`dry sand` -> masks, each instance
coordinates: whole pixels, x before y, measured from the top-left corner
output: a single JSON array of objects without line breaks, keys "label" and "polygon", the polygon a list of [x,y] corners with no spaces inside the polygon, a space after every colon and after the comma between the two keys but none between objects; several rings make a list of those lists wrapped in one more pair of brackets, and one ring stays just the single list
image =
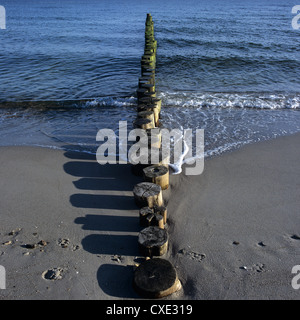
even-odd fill
[{"label": "dry sand", "polygon": [[[132,189],[141,179],[131,174],[130,165],[100,166],[92,156],[58,150],[27,147],[0,147],[0,265],[5,266],[7,277],[6,290],[0,290],[0,299],[134,299],[139,298],[132,288],[132,277],[134,265],[142,260],[137,248],[137,235],[139,231],[138,209],[134,203]],[[299,167],[300,151],[300,134],[252,145],[205,161],[205,169],[201,176],[171,176],[171,188],[164,193],[168,206],[170,245],[166,256],[176,267],[184,288],[167,299],[299,299],[300,291],[292,288],[292,267],[300,263],[300,171]]]},{"label": "dry sand", "polygon": [[[137,297],[131,286],[132,267],[138,254],[137,241],[137,233],[140,229],[137,210],[133,200],[132,191],[134,184],[140,181],[131,174],[130,166],[121,165],[101,166],[89,155],[46,149],[26,147],[0,147],[0,211],[1,215],[0,234],[0,264],[6,268],[7,278],[6,290],[0,290],[0,297],[6,299],[113,299]],[[43,278],[43,272],[48,277],[57,275],[59,279],[49,280]],[[42,240],[48,243],[44,246],[37,244]],[[33,244],[37,246],[32,249],[27,246]]]},{"label": "dry sand", "polygon": [[300,264],[300,134],[246,146],[236,151],[205,161],[204,173],[200,176],[180,176],[180,188],[173,190],[168,209],[170,213],[171,227],[172,261],[177,265],[181,279],[185,283],[184,292],[186,298],[195,299],[300,299],[300,290],[292,289],[291,280],[296,275],[291,273],[292,267]]}]

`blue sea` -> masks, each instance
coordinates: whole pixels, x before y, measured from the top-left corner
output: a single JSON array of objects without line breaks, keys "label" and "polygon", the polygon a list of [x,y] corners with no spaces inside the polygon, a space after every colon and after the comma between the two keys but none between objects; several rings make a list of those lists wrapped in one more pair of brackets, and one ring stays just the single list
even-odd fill
[{"label": "blue sea", "polygon": [[205,156],[211,156],[235,149],[246,144],[300,132],[300,30],[292,29],[292,7],[297,3],[285,0],[209,0],[162,1],[129,0],[125,1],[117,0],[0,0],[6,11],[6,29],[0,29],[0,145],[26,145],[94,152],[99,145],[96,141],[96,133],[103,128],[112,128],[117,134],[119,121],[128,121],[129,130],[136,116],[136,91],[140,74],[140,62],[144,49],[144,35],[146,14],[151,13],[154,23],[155,37],[158,43],[156,74],[156,93],[162,100],[161,122],[166,129],[205,129]]}]

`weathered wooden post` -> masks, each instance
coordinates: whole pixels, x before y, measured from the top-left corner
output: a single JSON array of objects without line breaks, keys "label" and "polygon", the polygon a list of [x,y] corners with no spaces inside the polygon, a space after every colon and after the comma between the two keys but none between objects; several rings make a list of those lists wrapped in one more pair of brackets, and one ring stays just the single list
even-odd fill
[{"label": "weathered wooden post", "polygon": [[167,296],[181,289],[181,283],[178,278],[176,270],[170,262],[164,259],[158,258],[153,258],[153,256],[162,256],[168,251],[168,235],[165,225],[167,222],[167,209],[163,204],[163,199],[162,190],[166,190],[169,186],[169,155],[162,152],[161,148],[161,133],[158,128],[161,109],[161,99],[156,97],[155,78],[157,43],[154,36],[154,25],[151,14],[148,12],[145,24],[145,40],[144,53],[141,59],[141,76],[139,79],[137,92],[138,104],[137,108],[138,114],[133,126],[144,129],[147,133],[148,163],[144,164],[139,163],[132,166],[134,174],[144,176],[145,181],[134,186],[133,192],[135,201],[139,208],[140,225],[145,228],[138,234],[138,244],[141,253],[147,257],[151,257],[151,259],[147,259],[136,268],[134,275],[133,286],[138,293],[146,298],[159,298]]},{"label": "weathered wooden post", "polygon": [[154,256],[160,256],[164,255],[167,251],[168,245],[168,234],[166,230],[155,226],[151,226],[144,229],[139,233],[138,240],[139,248],[142,255],[151,257]]},{"label": "weathered wooden post", "polygon": [[146,129],[144,130],[154,128],[153,121],[149,119],[143,118],[137,118],[134,122],[133,124],[135,128]]},{"label": "weathered wooden post", "polygon": [[146,182],[142,182],[135,185],[133,191],[135,201],[137,205],[141,208],[147,206],[151,208],[155,206],[163,206],[163,203],[162,190],[160,186],[153,183]]},{"label": "weathered wooden post", "polygon": [[148,146],[157,149],[155,150],[160,149],[161,145],[161,133],[159,129],[160,128],[154,128],[146,130],[146,131],[148,138]]},{"label": "weathered wooden post", "polygon": [[150,83],[145,83],[141,84],[141,87],[145,89],[149,92],[155,92],[155,85]]},{"label": "weathered wooden post", "polygon": [[155,121],[154,112],[152,111],[141,111],[139,112],[138,113],[138,118],[150,119],[152,123],[152,126],[154,129],[155,125]]},{"label": "weathered wooden post", "polygon": [[154,121],[155,127],[158,127],[159,125],[159,111],[156,105],[152,104],[139,104],[137,110],[138,108],[138,112],[145,111],[150,111],[154,113]]},{"label": "weathered wooden post", "polygon": [[160,258],[155,258],[146,260],[135,270],[133,284],[135,291],[145,298],[153,299],[162,298],[180,290],[182,287],[175,268],[168,260]]},{"label": "weathered wooden post", "polygon": [[142,207],[139,212],[140,224],[143,227],[153,226],[157,226],[160,228],[164,229],[164,227],[167,221],[167,208],[164,206],[154,206],[153,208],[147,207]]},{"label": "weathered wooden post", "polygon": [[153,165],[143,169],[145,181],[154,183],[160,186],[161,186],[162,190],[164,190],[168,189],[169,185],[169,170],[166,166],[160,165],[162,166],[157,165]]}]

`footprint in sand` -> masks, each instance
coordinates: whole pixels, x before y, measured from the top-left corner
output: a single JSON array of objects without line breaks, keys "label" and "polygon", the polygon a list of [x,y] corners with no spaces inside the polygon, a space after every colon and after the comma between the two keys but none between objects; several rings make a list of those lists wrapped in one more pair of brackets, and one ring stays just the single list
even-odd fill
[{"label": "footprint in sand", "polygon": [[53,268],[48,270],[47,270],[42,273],[42,277],[46,280],[58,280],[62,279],[64,270],[61,268]]},{"label": "footprint in sand", "polygon": [[61,246],[63,248],[67,248],[70,244],[70,240],[66,238],[64,239],[61,238],[57,240],[59,241],[57,242],[59,246]]},{"label": "footprint in sand", "polygon": [[260,263],[259,263],[257,264],[256,264],[252,266],[252,270],[258,272],[262,272],[266,271],[265,265]]},{"label": "footprint in sand", "polygon": [[111,260],[114,261],[119,262],[117,263],[122,263],[124,259],[121,255],[113,255],[112,257],[111,255]]},{"label": "footprint in sand", "polygon": [[38,243],[34,243],[21,245],[22,248],[31,249],[41,248],[39,249],[42,251],[44,250],[42,250],[46,245],[47,247],[48,242],[44,240],[40,240]]},{"label": "footprint in sand", "polygon": [[266,269],[265,265],[261,263],[256,263],[258,264],[254,264],[251,266],[244,266],[240,267],[240,269],[252,272],[256,272],[260,273],[261,272],[265,272],[266,270]]},{"label": "footprint in sand", "polygon": [[66,238],[60,238],[59,240],[58,238],[57,244],[62,248],[71,248],[72,251],[76,251],[80,249],[80,246],[78,245],[71,245],[70,240]]},{"label": "footprint in sand", "polygon": [[192,260],[195,260],[199,262],[203,260],[206,257],[205,254],[201,254],[196,252],[190,251],[183,248],[183,249],[180,250],[179,249],[178,254],[183,255],[187,257]]}]

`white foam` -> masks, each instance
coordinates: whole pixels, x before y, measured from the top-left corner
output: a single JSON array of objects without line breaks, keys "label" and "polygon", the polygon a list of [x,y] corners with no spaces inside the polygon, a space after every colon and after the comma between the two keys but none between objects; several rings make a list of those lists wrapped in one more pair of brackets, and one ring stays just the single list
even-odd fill
[{"label": "white foam", "polygon": [[169,165],[172,169],[173,170],[172,174],[177,175],[175,174],[180,174],[182,171],[182,166],[185,162],[185,159],[184,159],[187,154],[189,150],[189,148],[185,140],[183,138],[184,148],[183,153],[182,153],[177,162],[173,164],[169,163]]},{"label": "white foam", "polygon": [[250,93],[245,94],[239,93],[209,93],[177,92],[164,92],[159,94],[161,99],[162,99],[165,106],[197,107],[224,108],[245,108],[268,109],[300,109],[300,94],[289,95],[281,94],[276,94],[260,93],[262,94]]},{"label": "white foam", "polygon": [[93,99],[95,100],[88,101],[85,103],[85,107],[101,107],[110,106],[121,107],[134,105],[137,103],[137,99],[135,97],[131,96],[131,97],[122,98],[104,97]]}]

